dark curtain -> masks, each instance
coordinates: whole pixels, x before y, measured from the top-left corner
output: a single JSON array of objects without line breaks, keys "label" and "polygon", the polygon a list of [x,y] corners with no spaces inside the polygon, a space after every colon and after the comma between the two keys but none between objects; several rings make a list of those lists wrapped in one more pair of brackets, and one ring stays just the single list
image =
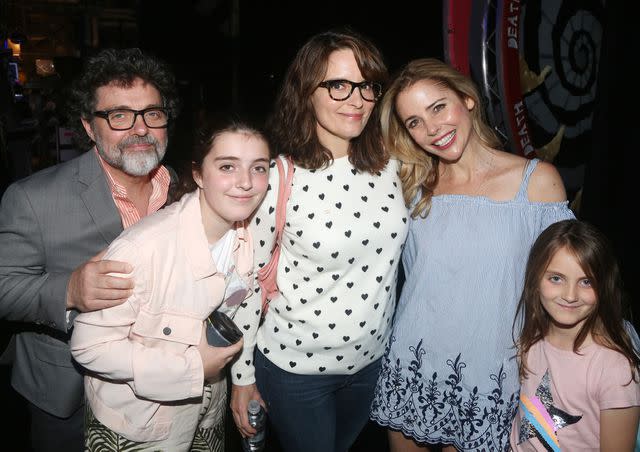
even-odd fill
[{"label": "dark curtain", "polygon": [[637,330],[640,324],[640,311],[638,307],[638,261],[639,237],[636,216],[639,190],[637,182],[640,178],[637,155],[640,150],[638,139],[640,132],[638,94],[640,71],[635,70],[639,47],[637,16],[631,14],[623,2],[606,1],[606,19],[598,78],[598,91],[593,126],[593,141],[590,158],[586,167],[582,204],[579,214],[580,218],[589,222],[600,228],[612,242],[620,264],[628,300],[630,315]]}]

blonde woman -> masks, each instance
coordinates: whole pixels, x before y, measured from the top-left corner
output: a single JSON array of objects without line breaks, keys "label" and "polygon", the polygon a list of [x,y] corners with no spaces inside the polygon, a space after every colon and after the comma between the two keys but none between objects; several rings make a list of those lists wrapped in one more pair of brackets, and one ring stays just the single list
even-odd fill
[{"label": "blonde woman", "polygon": [[383,361],[372,409],[372,418],[389,429],[391,451],[427,450],[430,445],[444,446],[444,450],[504,450],[508,447],[509,431],[517,403],[518,371],[514,356],[511,327],[521,289],[527,255],[531,244],[547,225],[574,216],[568,207],[563,184],[556,169],[550,164],[524,158],[501,150],[499,141],[483,118],[481,100],[472,80],[435,58],[411,61],[394,80],[382,100],[381,109],[382,132],[387,149],[402,162],[401,175],[405,200],[412,213],[403,258],[406,279],[395,316],[389,350]]}]

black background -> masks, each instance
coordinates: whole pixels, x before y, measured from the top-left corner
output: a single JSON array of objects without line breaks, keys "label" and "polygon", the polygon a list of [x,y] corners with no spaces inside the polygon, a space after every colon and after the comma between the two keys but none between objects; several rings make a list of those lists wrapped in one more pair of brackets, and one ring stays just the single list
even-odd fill
[{"label": "black background", "polygon": [[[248,0],[239,2],[238,33],[231,33],[229,23],[231,1],[184,1],[140,0],[136,2],[120,2],[125,6],[135,5],[138,21],[137,43],[119,35],[107,36],[102,44],[119,47],[137,45],[169,62],[176,72],[184,105],[167,156],[167,163],[178,163],[186,157],[198,112],[239,111],[259,119],[268,113],[287,66],[302,43],[314,33],[338,26],[349,26],[371,38],[381,50],[392,73],[410,59],[421,57],[444,57],[443,45],[442,2],[431,0],[416,2],[368,2]],[[606,28],[599,74],[598,105],[593,124],[593,144],[583,151],[588,154],[581,217],[601,228],[612,242],[620,261],[631,308],[637,312],[638,243],[637,208],[639,191],[635,182],[638,177],[638,92],[637,73],[629,67],[637,57],[638,41],[631,15],[619,2],[606,2]],[[3,425],[5,437],[24,438],[25,421],[11,397],[5,398],[4,393],[0,399],[12,421]],[[386,451],[385,437],[380,430],[369,424],[353,451]],[[78,71],[78,60],[59,60],[62,75],[71,77]],[[237,438],[232,436],[228,450],[233,450]]]}]

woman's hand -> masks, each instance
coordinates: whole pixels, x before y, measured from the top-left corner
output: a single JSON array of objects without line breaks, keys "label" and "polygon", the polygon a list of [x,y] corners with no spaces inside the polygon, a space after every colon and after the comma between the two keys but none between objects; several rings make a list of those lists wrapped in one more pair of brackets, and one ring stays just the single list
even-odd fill
[{"label": "woman's hand", "polygon": [[235,424],[243,437],[250,437],[256,434],[256,430],[249,424],[248,415],[248,405],[250,400],[254,399],[258,401],[266,411],[266,404],[262,399],[256,385],[252,384],[244,386],[235,385],[232,385],[231,400],[230,404]]}]

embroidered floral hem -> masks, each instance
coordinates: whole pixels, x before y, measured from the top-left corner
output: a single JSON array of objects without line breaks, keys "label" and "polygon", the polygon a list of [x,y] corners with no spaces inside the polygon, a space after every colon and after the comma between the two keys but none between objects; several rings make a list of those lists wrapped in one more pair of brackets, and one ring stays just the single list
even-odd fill
[{"label": "embroidered floral hem", "polygon": [[388,352],[382,362],[382,367],[372,407],[371,418],[381,425],[400,431],[421,443],[438,444],[452,444],[460,451],[508,451],[510,427],[517,407],[518,393],[505,394],[503,388],[507,374],[502,366],[486,377],[482,387],[474,386],[470,391],[462,385],[466,364],[460,354],[447,360],[442,372],[435,371],[429,376],[424,375],[423,358],[426,353],[421,341],[415,346],[408,347],[412,357],[410,363],[404,363],[398,358],[392,361]]}]

